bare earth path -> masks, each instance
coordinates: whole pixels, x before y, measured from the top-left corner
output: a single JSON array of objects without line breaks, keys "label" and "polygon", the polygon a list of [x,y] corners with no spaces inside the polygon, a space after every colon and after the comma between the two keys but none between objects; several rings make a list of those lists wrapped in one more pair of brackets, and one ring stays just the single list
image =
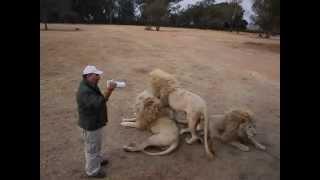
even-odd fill
[{"label": "bare earth path", "polygon": [[[110,180],[156,180],[160,179],[181,180],[269,180],[280,179],[280,53],[279,49],[280,41],[273,39],[258,39],[256,34],[242,33],[238,34],[220,31],[173,28],[161,28],[161,32],[151,31],[145,31],[143,26],[87,25],[71,25],[49,24],[50,31],[40,31],[40,88],[41,92],[40,129],[40,165],[41,179],[46,180],[64,179],[69,180],[85,179],[84,174],[84,156],[81,132],[77,125],[77,116],[75,96],[81,77],[81,71],[88,64],[93,64],[105,72],[100,82],[100,88],[106,87],[106,79],[114,79],[125,80],[128,85],[125,89],[115,91],[108,104],[110,121],[104,130],[105,135],[104,148],[111,161],[110,165],[106,169]],[[130,116],[132,112],[131,105],[135,96],[147,86],[147,75],[153,68],[160,68],[173,74],[180,80],[185,88],[200,95],[207,100],[209,114],[221,113],[232,107],[248,107],[256,114],[257,122],[257,127],[260,133],[257,137],[261,142],[267,146],[267,153],[257,150],[251,146],[251,152],[241,152],[231,147],[221,144],[216,148],[218,156],[213,162],[206,159],[205,152],[202,144],[187,145],[182,140],[179,148],[169,156],[153,157],[138,153],[127,153],[122,150],[122,146],[130,142],[142,140],[147,137],[148,133],[126,128],[120,126],[121,118]],[[77,27],[81,30],[71,31]]]}]

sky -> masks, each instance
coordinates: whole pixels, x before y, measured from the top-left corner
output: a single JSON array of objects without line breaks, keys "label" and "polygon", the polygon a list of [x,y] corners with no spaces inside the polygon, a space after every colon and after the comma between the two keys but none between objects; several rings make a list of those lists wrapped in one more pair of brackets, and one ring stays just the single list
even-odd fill
[{"label": "sky", "polygon": [[[244,15],[244,19],[249,23],[251,23],[252,22],[250,18],[250,17],[253,13],[252,9],[251,8],[252,4],[252,0],[243,0],[241,4],[244,10],[245,10]],[[178,3],[181,5],[181,8],[185,8],[189,5],[187,4],[194,4],[199,1],[202,1],[200,0],[182,0],[182,1]],[[216,3],[226,2],[228,0],[215,0],[215,4]]]}]

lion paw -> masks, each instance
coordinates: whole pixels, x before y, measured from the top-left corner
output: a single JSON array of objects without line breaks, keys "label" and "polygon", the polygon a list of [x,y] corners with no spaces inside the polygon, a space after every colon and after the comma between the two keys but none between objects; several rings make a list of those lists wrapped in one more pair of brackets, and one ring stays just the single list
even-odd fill
[{"label": "lion paw", "polygon": [[193,138],[188,138],[190,139],[186,138],[185,139],[186,143],[188,144],[192,144],[196,141],[198,140],[202,141],[198,138],[197,137]]},{"label": "lion paw", "polygon": [[259,146],[257,147],[262,150],[266,150],[266,146],[261,145]]},{"label": "lion paw", "polygon": [[204,142],[204,139],[201,137],[198,139],[201,144],[205,143]]},{"label": "lion paw", "polygon": [[187,139],[184,141],[188,144],[192,144],[192,143],[191,139]]},{"label": "lion paw", "polygon": [[127,152],[131,151],[130,150],[130,147],[128,146],[123,146],[123,150]]},{"label": "lion paw", "polygon": [[188,132],[190,132],[189,129],[183,129],[181,130],[180,130],[179,134],[182,135]]},{"label": "lion paw", "polygon": [[123,150],[128,152],[134,150],[132,149],[136,146],[135,143],[131,143],[127,145],[125,145],[123,146]]},{"label": "lion paw", "polygon": [[129,123],[131,122],[121,122],[120,125],[125,127],[129,127],[127,126],[131,127]]},{"label": "lion paw", "polygon": [[241,150],[246,152],[250,151],[250,148],[246,146],[239,148]]}]

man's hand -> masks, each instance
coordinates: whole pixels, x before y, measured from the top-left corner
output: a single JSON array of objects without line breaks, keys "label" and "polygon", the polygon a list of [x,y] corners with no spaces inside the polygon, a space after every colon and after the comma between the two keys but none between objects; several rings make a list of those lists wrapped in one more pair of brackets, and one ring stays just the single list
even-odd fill
[{"label": "man's hand", "polygon": [[110,82],[108,87],[107,88],[107,89],[104,95],[106,100],[107,102],[112,92],[116,87],[116,83],[114,82]]},{"label": "man's hand", "polygon": [[108,91],[112,91],[116,88],[117,84],[116,83],[111,81],[109,84],[109,86],[107,88]]}]

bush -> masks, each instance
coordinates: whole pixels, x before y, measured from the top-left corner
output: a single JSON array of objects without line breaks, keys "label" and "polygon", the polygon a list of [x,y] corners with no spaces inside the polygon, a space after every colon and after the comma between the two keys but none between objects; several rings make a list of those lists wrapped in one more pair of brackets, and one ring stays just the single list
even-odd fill
[{"label": "bush", "polygon": [[79,23],[81,20],[80,16],[75,12],[71,11],[67,12],[63,15],[63,22],[66,23]]}]

